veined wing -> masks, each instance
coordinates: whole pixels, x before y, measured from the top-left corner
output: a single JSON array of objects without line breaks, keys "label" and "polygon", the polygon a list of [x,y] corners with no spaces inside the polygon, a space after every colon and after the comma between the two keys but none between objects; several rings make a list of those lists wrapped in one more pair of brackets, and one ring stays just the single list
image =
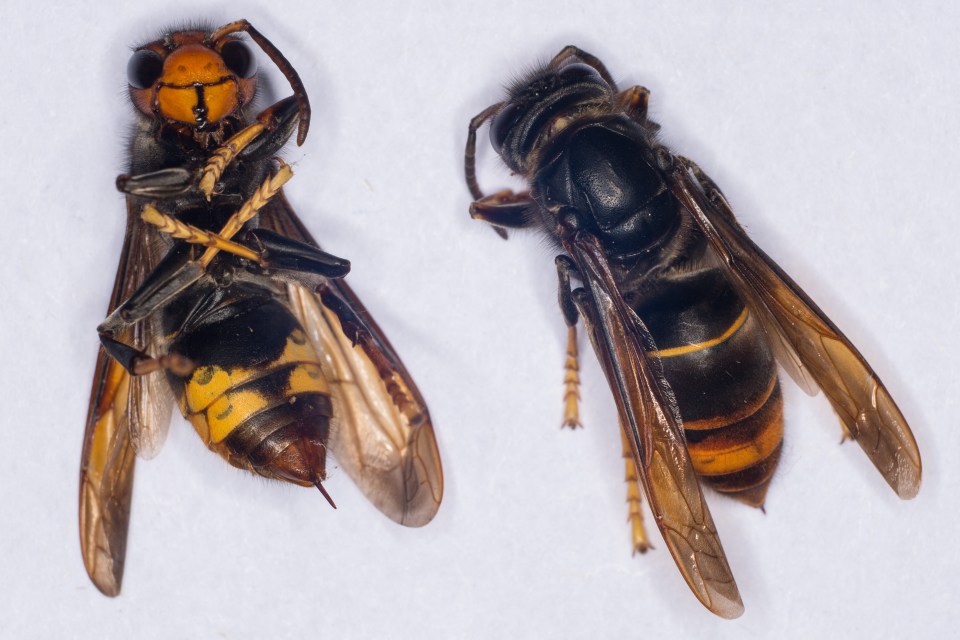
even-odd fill
[{"label": "veined wing", "polygon": [[[152,455],[161,445],[169,423],[171,404],[169,391],[159,373],[133,378],[101,348],[97,359],[85,430],[80,473],[79,518],[81,549],[86,569],[91,579],[100,591],[109,596],[118,595],[122,582],[136,452]],[[167,246],[157,233],[139,220],[139,208],[132,199],[128,201],[127,230],[108,311],[114,309],[136,290],[158,261]],[[148,348],[145,328],[141,323],[121,339],[139,348]]]},{"label": "veined wing", "polygon": [[579,232],[573,239],[564,241],[564,246],[576,264],[585,288],[574,297],[616,400],[621,425],[631,446],[639,477],[655,520],[678,567],[693,592],[708,609],[724,618],[736,618],[743,612],[743,604],[689,457],[675,400],[658,361],[647,354],[655,350],[652,337],[640,319],[621,299],[602,248],[593,236]]},{"label": "veined wing", "polygon": [[[392,519],[407,526],[423,526],[435,516],[443,497],[443,475],[436,441],[428,410],[416,386],[389,342],[350,288],[341,280],[331,280],[316,293],[298,285],[288,285],[290,304],[325,363],[324,372],[330,382],[335,401],[335,415],[329,445],[334,458],[374,505]],[[280,194],[260,215],[260,225],[297,240],[318,245]]]},{"label": "veined wing", "polygon": [[857,441],[894,491],[903,499],[913,498],[919,490],[922,469],[919,451],[909,426],[885,387],[861,354],[794,281],[746,235],[720,191],[704,176],[694,177],[689,161],[679,159],[679,166],[670,176],[671,190],[703,231],[736,289],[758,316],[772,343],[788,347],[774,350],[790,372],[799,368],[803,376],[812,379],[828,398],[851,438]]}]

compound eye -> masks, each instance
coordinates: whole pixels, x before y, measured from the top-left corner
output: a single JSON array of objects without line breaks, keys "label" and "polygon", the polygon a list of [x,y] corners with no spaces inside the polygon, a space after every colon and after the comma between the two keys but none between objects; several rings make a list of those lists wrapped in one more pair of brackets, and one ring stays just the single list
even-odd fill
[{"label": "compound eye", "polygon": [[242,78],[251,78],[257,73],[257,66],[256,59],[249,47],[239,40],[229,40],[221,47],[220,54],[226,65],[233,73]]},{"label": "compound eye", "polygon": [[499,154],[510,131],[520,119],[523,113],[515,103],[510,103],[498,112],[490,127],[490,139],[493,146]]},{"label": "compound eye", "polygon": [[562,78],[565,84],[591,79],[597,80],[604,83],[598,72],[594,67],[584,63],[571,63],[563,67],[559,72],[560,77]]},{"label": "compound eye", "polygon": [[137,89],[145,89],[151,86],[160,78],[163,68],[163,60],[161,56],[152,50],[142,49],[135,52],[131,57],[127,66],[127,75],[129,85]]}]

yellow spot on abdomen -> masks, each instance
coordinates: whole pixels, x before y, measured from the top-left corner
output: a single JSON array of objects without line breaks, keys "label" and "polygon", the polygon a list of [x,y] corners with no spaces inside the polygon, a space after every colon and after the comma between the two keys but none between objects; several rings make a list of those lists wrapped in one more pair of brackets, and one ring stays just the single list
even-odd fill
[{"label": "yellow spot on abdomen", "polygon": [[[298,394],[315,393],[330,394],[329,384],[323,375],[318,355],[301,330],[297,329],[288,337],[284,350],[278,358],[257,368],[234,368],[227,370],[215,365],[203,366],[194,371],[185,387],[183,402],[185,413],[197,432],[207,445],[222,442],[234,429],[255,414],[278,404],[295,399]],[[285,389],[279,394],[263,395],[254,381],[291,365],[295,365],[290,372]]]},{"label": "yellow spot on abdomen", "polygon": [[238,425],[249,417],[269,407],[272,400],[255,391],[240,391],[229,393],[213,402],[206,411],[206,421],[209,427],[209,438],[210,442],[218,443],[228,436]]}]

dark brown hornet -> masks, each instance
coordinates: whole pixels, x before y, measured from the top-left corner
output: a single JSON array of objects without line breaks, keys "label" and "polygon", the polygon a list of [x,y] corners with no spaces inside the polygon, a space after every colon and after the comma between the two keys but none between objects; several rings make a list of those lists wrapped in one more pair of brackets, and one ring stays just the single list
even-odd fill
[{"label": "dark brown hornet", "polygon": [[[578,382],[575,325],[582,316],[617,403],[624,446],[634,550],[649,548],[640,519],[640,489],[644,493],[665,542],[688,585],[707,608],[728,619],[739,616],[744,608],[700,487],[700,481],[756,507],[762,505],[781,452],[783,433],[782,400],[776,368],[777,361],[811,395],[821,388],[840,417],[846,437],[857,441],[896,493],[905,500],[917,495],[922,465],[913,435],[884,386],[856,349],[814,303],[744,232],[720,190],[693,161],[673,154],[656,140],[659,126],[647,118],[648,90],[638,86],[620,92],[601,61],[576,47],[566,47],[548,65],[511,87],[507,99],[484,110],[470,122],[465,161],[466,179],[474,199],[470,214],[498,228],[540,228],[564,251],[556,260],[560,284],[559,303],[569,329],[565,425],[578,426]],[[528,192],[503,191],[484,197],[475,175],[476,131],[489,120],[491,143],[508,167],[530,184]],[[583,284],[571,290],[571,277]]]},{"label": "dark brown hornet", "polygon": [[[377,508],[402,525],[421,526],[433,519],[442,498],[442,472],[430,416],[418,390],[387,339],[343,279],[350,262],[322,251],[285,200],[280,186],[292,175],[289,167],[274,158],[297,127],[301,145],[309,129],[310,105],[298,74],[278,50],[243,19],[214,30],[200,28],[173,32],[137,48],[128,65],[129,92],[139,116],[131,146],[129,175],[120,176],[117,187],[127,195],[126,235],[107,318],[98,329],[101,340],[84,439],[80,479],[80,537],[85,566],[94,584],[107,596],[119,593],[123,571],[136,454],[151,458],[165,438],[173,398],[208,447],[233,465],[265,477],[318,488],[333,505],[324,487],[327,450]],[[255,55],[240,37],[244,31],[269,56],[290,83],[294,94],[249,117],[257,83]]]}]

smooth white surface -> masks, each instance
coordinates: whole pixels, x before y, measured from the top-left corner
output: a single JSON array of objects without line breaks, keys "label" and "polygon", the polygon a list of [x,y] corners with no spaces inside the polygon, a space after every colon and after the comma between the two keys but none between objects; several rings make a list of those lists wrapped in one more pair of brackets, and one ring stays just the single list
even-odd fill
[{"label": "smooth white surface", "polygon": [[[952,6],[808,2],[780,9],[722,3],[587,2],[357,3],[99,3],[53,8],[7,0],[0,23],[0,136],[4,256],[0,263],[4,456],[0,470],[0,638],[161,638],[822,637],[948,637],[955,628],[958,551],[957,317],[957,212],[960,195],[957,9]],[[340,509],[332,511],[317,493],[262,481],[235,470],[205,450],[186,422],[176,418],[163,454],[138,468],[123,594],[112,600],[99,595],[82,570],[76,532],[77,468],[99,323],[107,302],[123,233],[124,203],[112,184],[124,165],[124,136],[132,117],[124,96],[128,46],[197,16],[218,24],[245,16],[281,49],[302,75],[315,111],[307,145],[286,150],[296,172],[287,195],[325,248],[354,262],[349,280],[393,341],[431,406],[445,466],[447,495],[437,519],[423,530],[406,530],[381,517],[342,474],[327,484]],[[615,407],[594,357],[583,343],[583,432],[560,432],[564,327],[555,300],[553,252],[533,233],[503,241],[468,216],[461,161],[468,119],[501,96],[501,85],[571,42],[599,55],[622,85],[643,84],[653,91],[651,111],[673,148],[697,160],[721,184],[755,239],[797,279],[867,356],[911,421],[924,458],[924,483],[917,500],[898,501],[855,445],[837,446],[839,427],[824,399],[810,399],[786,383],[787,445],[764,514],[711,494],[710,504],[747,608],[742,619],[725,623],[706,612],[689,592],[662,547],[644,557],[630,558]],[[488,191],[510,182],[488,150],[484,131],[481,180]],[[275,96],[287,95],[282,78],[271,71]]]}]

